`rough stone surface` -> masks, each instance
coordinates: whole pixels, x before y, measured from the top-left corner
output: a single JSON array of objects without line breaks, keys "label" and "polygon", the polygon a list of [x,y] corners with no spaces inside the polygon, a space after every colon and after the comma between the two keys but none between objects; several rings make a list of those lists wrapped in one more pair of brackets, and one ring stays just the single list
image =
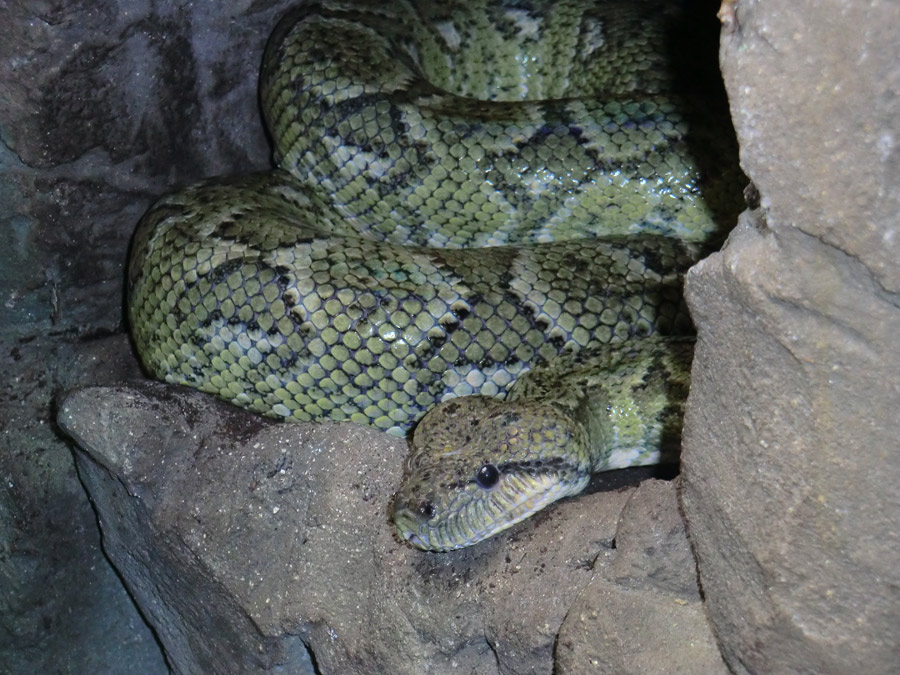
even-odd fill
[{"label": "rough stone surface", "polygon": [[720,61],[729,96],[733,122],[739,136],[742,167],[758,188],[771,226],[777,228],[790,225],[859,260],[886,293],[900,292],[900,238],[897,234],[897,215],[900,211],[897,177],[900,172],[900,75],[897,34],[900,5],[879,0],[725,0],[735,10],[722,35]]},{"label": "rough stone surface", "polygon": [[729,673],[710,632],[697,584],[695,564],[678,507],[675,482],[647,481],[632,493],[623,511],[615,538],[616,552],[604,574],[595,576],[580,595],[569,612],[560,632],[557,648],[557,673],[564,675],[591,673],[650,675],[656,674],[709,675]]},{"label": "rough stone surface", "polygon": [[5,318],[3,331],[24,335],[76,328],[113,330],[120,327],[124,256],[136,220],[154,198],[170,188],[206,176],[269,167],[269,153],[257,104],[256,81],[263,45],[288,0],[230,2],[226,10],[217,3],[158,3],[142,0],[111,3],[13,0],[0,6],[5,32],[0,44],[0,227],[8,236],[0,255],[0,304]]},{"label": "rough stone surface", "polygon": [[727,662],[736,673],[895,673],[900,659],[900,478],[900,353],[896,350],[900,333],[899,246],[900,45],[896,39],[900,8],[895,2],[740,1],[725,8],[729,31],[723,36],[722,61],[745,172],[759,188],[761,209],[745,216],[723,251],[695,267],[687,277],[687,295],[699,332],[683,453],[683,503],[710,618]]},{"label": "rough stone surface", "polygon": [[15,0],[0,3],[0,332],[0,360],[4,375],[0,390],[0,673],[165,673],[161,652],[102,552],[94,514],[77,477],[70,449],[55,427],[55,396],[77,384],[112,382],[137,369],[124,337],[114,345],[96,337],[122,330],[124,266],[128,242],[137,219],[153,198],[173,186],[205,176],[268,167],[269,154],[256,101],[256,75],[265,39],[289,0],[231,2],[226,9],[215,3],[95,2],[51,0]]},{"label": "rough stone surface", "polygon": [[109,383],[140,375],[127,340],[123,335],[90,340],[53,336],[11,341],[0,348],[0,368],[4,375],[0,385],[0,672],[6,674],[55,673],[77,675],[85,673],[114,674],[129,668],[148,675],[167,672],[160,649],[102,552],[95,515],[76,473],[71,450],[56,428],[54,396],[80,383]]},{"label": "rough stone surface", "polygon": [[[319,673],[437,673],[552,673],[557,635],[575,603],[592,621],[569,634],[565,644],[571,673],[586,650],[608,662],[610,649],[625,661],[622,644],[601,644],[597,636],[615,634],[622,618],[598,608],[584,590],[601,579],[603,592],[621,599],[639,588],[643,610],[684,602],[680,625],[666,627],[665,639],[692,645],[708,664],[717,658],[711,635],[703,625],[693,563],[680,522],[672,483],[596,493],[562,503],[501,536],[471,548],[444,554],[425,554],[395,540],[388,516],[389,501],[402,473],[406,444],[369,428],[348,424],[278,424],[230,407],[194,391],[143,382],[126,386],[82,389],[68,396],[60,409],[59,422],[84,451],[77,454],[81,475],[99,514],[105,549],[161,640],[174,672],[263,672],[280,666],[291,672],[301,651],[298,641],[308,645]],[[641,645],[662,664],[672,645],[642,631]],[[632,625],[640,631],[639,614]]]}]

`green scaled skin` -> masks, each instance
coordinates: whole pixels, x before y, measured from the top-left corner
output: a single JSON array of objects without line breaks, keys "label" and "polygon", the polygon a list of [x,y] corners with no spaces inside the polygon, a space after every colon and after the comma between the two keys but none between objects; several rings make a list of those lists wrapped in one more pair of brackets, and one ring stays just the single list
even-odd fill
[{"label": "green scaled skin", "polygon": [[661,331],[677,334],[691,328],[681,297],[681,275],[699,255],[698,247],[659,236],[613,237],[601,240],[463,250],[420,248],[324,234],[307,224],[304,189],[286,173],[274,172],[196,186],[162,199],[142,221],[132,249],[130,315],[134,341],[147,369],[159,380],[196,387],[254,411],[282,419],[309,421],[325,418],[369,423],[402,436],[431,406],[447,397],[473,395],[504,396],[514,381],[534,363],[546,362],[561,354]]},{"label": "green scaled skin", "polygon": [[[633,383],[648,377],[655,361],[645,357],[609,372],[611,390],[588,386],[580,379],[618,354],[616,345],[692,332],[680,289],[684,272],[730,230],[742,206],[740,173],[728,120],[674,83],[670,37],[679,13],[678,2],[460,0],[387,3],[377,0],[308,0],[284,18],[270,38],[261,72],[260,96],[278,167],[270,172],[204,182],[161,198],[137,227],[129,264],[128,317],[138,353],[148,373],[165,382],[188,385],[259,413],[284,421],[351,420],[404,436],[435,404],[457,398],[456,419],[476,412],[495,423],[518,417],[516,434],[546,436],[588,458],[560,453],[556,466],[578,466],[577,477],[561,479],[544,491],[557,497],[573,492],[591,470],[653,461],[655,444],[674,436],[676,403],[651,413],[652,401],[639,401]],[[394,514],[400,535],[417,545],[453,548],[500,530],[521,516],[492,510],[489,520],[452,526],[459,535],[430,535],[419,521],[440,499],[411,470]],[[564,401],[575,389],[605,391],[600,403],[629,389],[640,414],[623,411],[613,422],[590,412],[592,397],[580,398],[577,411]],[[428,466],[426,452],[443,453],[435,414],[417,428],[415,466]],[[572,372],[526,397],[520,378],[536,367],[559,373],[567,362]],[[508,396],[519,412],[512,416],[492,400]],[[553,474],[541,459],[541,481]]]},{"label": "green scaled skin", "polygon": [[696,104],[675,93],[666,50],[678,2],[533,2],[527,12],[518,3],[478,0],[434,3],[380,2],[306,2],[282,21],[272,37],[262,71],[261,96],[268,125],[276,142],[276,162],[310,187],[315,207],[326,213],[338,212],[355,232],[395,243],[445,247],[498,245],[649,232],[701,243],[716,235],[721,222],[733,223],[741,187],[732,140],[706,114],[706,101]]}]

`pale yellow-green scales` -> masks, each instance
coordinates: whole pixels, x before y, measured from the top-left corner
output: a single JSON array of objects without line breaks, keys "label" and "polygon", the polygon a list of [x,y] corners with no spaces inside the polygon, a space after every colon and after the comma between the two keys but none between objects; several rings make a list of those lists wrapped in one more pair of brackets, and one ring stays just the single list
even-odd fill
[{"label": "pale yellow-green scales", "polygon": [[[304,2],[278,25],[268,47],[261,74],[261,99],[279,168],[271,172],[199,184],[160,199],[136,230],[129,272],[129,316],[137,350],[153,377],[192,386],[268,416],[294,420],[350,420],[405,434],[437,402],[468,394],[502,398],[521,375],[537,365],[533,386],[522,384],[517,403],[497,403],[474,397],[440,407],[416,429],[410,472],[394,504],[400,535],[422,548],[456,549],[500,530],[562,495],[582,488],[592,470],[658,461],[661,445],[676,445],[691,345],[659,338],[691,333],[681,296],[682,274],[735,220],[742,185],[730,138],[718,118],[674,84],[681,77],[671,63],[672,35],[680,20],[678,2],[439,2]],[[456,449],[473,426],[506,430],[516,441],[485,440]],[[577,476],[556,470],[576,466]],[[555,411],[548,427],[545,406]]]}]

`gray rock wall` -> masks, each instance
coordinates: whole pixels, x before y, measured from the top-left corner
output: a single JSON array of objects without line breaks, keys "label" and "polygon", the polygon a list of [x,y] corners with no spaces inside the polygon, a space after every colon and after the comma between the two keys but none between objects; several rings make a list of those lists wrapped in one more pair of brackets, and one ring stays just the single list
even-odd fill
[{"label": "gray rock wall", "polygon": [[152,199],[170,187],[206,176],[268,167],[269,152],[258,113],[256,79],[264,41],[288,1],[217,3],[157,3],[141,0],[113,2],[18,1],[3,5],[4,39],[0,43],[0,171],[2,175],[0,226],[10,237],[0,256],[0,309],[4,314],[2,331],[28,335],[42,331],[81,328],[114,330],[120,327],[124,255],[133,226]]},{"label": "gray rock wall", "polygon": [[896,486],[900,478],[900,221],[900,43],[896,40],[900,5],[880,2],[815,2],[741,0],[726,8],[720,57],[745,171],[759,189],[761,208],[746,215],[723,250],[695,267],[687,278],[687,294],[700,333],[685,432],[682,499],[710,618],[727,662],[736,673],[889,673],[900,663],[900,498]]},{"label": "gray rock wall", "polygon": [[102,335],[122,330],[123,272],[129,238],[136,221],[153,198],[173,185],[204,176],[267,167],[269,151],[259,118],[255,79],[265,39],[288,1],[161,3],[144,0],[101,1],[13,0],[0,4],[0,367],[4,375],[0,383],[0,673],[159,673],[166,668],[158,645],[100,548],[96,516],[77,477],[70,446],[58,432],[54,420],[57,394],[78,383],[115,381],[138,372],[126,340],[102,340]]}]

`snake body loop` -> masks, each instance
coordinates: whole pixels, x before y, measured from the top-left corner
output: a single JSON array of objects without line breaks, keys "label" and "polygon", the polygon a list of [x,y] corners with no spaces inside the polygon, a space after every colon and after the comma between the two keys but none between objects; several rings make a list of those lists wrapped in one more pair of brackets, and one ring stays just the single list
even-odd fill
[{"label": "snake body loop", "polygon": [[[398,494],[394,514],[401,536],[424,548],[449,549],[474,542],[528,515],[528,508],[506,513],[497,505],[457,508],[470,478],[496,496],[505,481],[517,482],[517,503],[541,507],[524,477],[540,478],[555,498],[581,488],[591,470],[655,461],[680,409],[689,355],[660,337],[691,333],[681,294],[682,273],[735,221],[742,184],[730,139],[695,100],[678,89],[666,52],[677,11],[667,2],[382,2],[356,0],[304,2],[278,25],[265,52],[260,94],[278,168],[267,173],[205,182],[166,196],[152,206],[137,228],[129,268],[129,320],[137,349],[147,370],[160,380],[193,386],[265,415],[289,420],[350,419],[403,435],[437,402],[465,395],[446,417],[441,406],[416,431],[410,475]],[[522,420],[515,433],[549,438],[533,459],[483,461],[482,452],[498,452],[488,441],[452,453],[477,459],[482,481],[432,462],[475,409],[477,420]],[[612,399],[635,412],[610,420],[592,412]],[[528,394],[503,404],[478,397],[503,397],[514,387]],[[578,465],[577,478],[551,472],[549,466]],[[578,390],[577,405],[564,404],[561,393]],[[526,432],[539,417],[559,421]],[[536,366],[540,375],[514,383]]]}]

